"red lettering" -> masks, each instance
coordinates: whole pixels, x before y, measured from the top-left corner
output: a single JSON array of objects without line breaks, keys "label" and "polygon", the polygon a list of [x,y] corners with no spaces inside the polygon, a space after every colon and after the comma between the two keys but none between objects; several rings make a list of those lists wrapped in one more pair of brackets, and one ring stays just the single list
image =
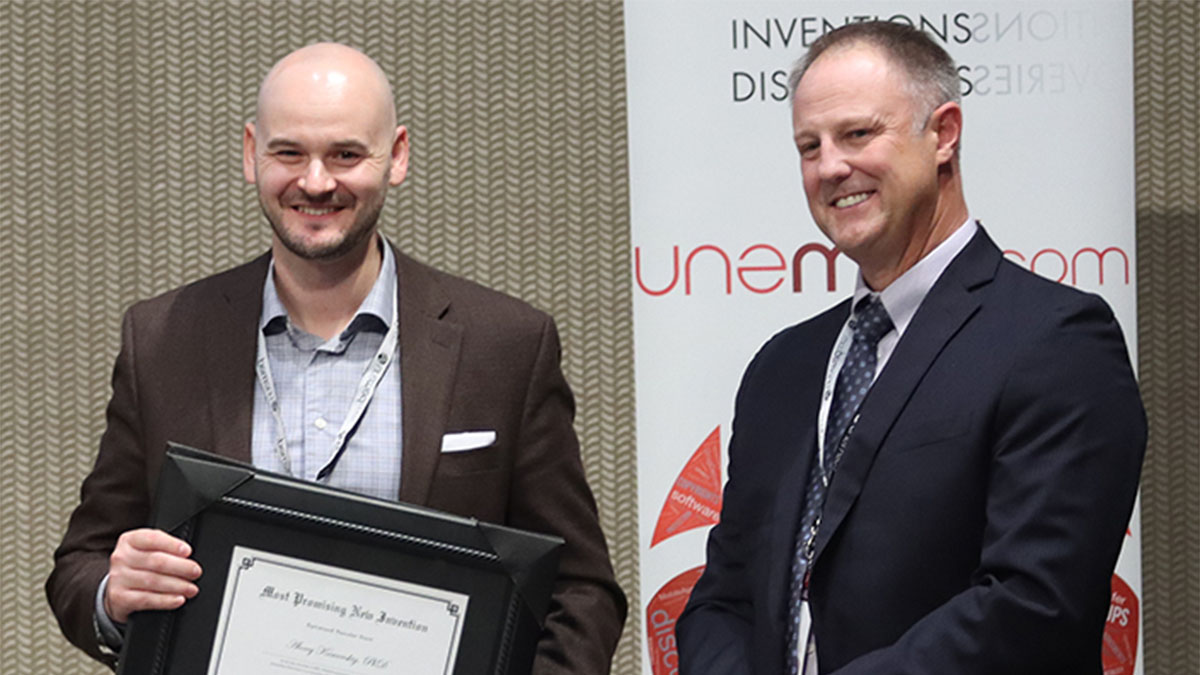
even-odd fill
[{"label": "red lettering", "polygon": [[731,263],[727,254],[719,247],[712,245],[702,245],[693,250],[686,259],[684,272],[685,278],[685,295],[691,295],[691,268],[692,262],[696,255],[703,251],[712,251],[720,255],[724,262],[725,266],[725,279],[726,295],[731,294],[732,290],[732,280]]},{"label": "red lettering", "polygon": [[802,292],[802,267],[801,262],[804,256],[814,251],[822,254],[826,261],[826,275],[827,291],[836,292],[836,272],[835,259],[840,253],[839,249],[829,247],[819,243],[813,242],[800,247],[795,253],[792,260],[793,270],[793,291],[797,293]]},{"label": "red lettering", "polygon": [[1076,285],[1077,280],[1078,260],[1081,255],[1085,253],[1090,253],[1096,256],[1098,272],[1098,283],[1103,286],[1104,280],[1104,258],[1110,253],[1115,252],[1119,254],[1123,260],[1124,266],[1124,274],[1125,284],[1129,284],[1130,279],[1129,264],[1129,260],[1124,251],[1116,247],[1108,247],[1101,252],[1089,246],[1078,251],[1072,258],[1072,267],[1071,271],[1072,285]]},{"label": "red lettering", "polygon": [[1055,281],[1061,282],[1066,278],[1068,271],[1068,263],[1066,257],[1060,252],[1054,249],[1048,248],[1040,251],[1034,255],[1030,265],[1031,271],[1037,272],[1037,264],[1040,257],[1046,254],[1051,254],[1055,255],[1061,260],[1062,268],[1062,272]]},{"label": "red lettering", "polygon": [[[1091,279],[1090,271],[1095,260],[1096,279],[1102,286],[1105,282],[1105,271],[1114,272],[1108,260],[1110,256],[1116,257],[1126,285],[1131,281],[1131,256],[1120,247],[1112,246],[1105,248],[1087,246],[1079,249],[1071,255],[1055,248],[1043,248],[1030,257],[1015,249],[1007,249],[1002,252],[1006,258],[1034,272],[1058,282],[1078,285],[1082,268],[1085,283]],[[760,243],[745,248],[737,258],[736,270],[739,286],[754,294],[764,295],[783,290],[788,272],[788,258],[775,245]],[[692,295],[694,281],[700,293],[714,281],[705,281],[711,274],[724,274],[724,293],[732,296],[735,266],[730,252],[718,245],[704,244],[689,250],[683,263],[684,295]],[[842,252],[837,248],[820,242],[811,242],[799,246],[791,256],[792,292],[803,293],[804,261],[813,252],[824,261],[825,290],[830,293],[837,293],[837,261]],[[664,296],[678,288],[680,277],[680,245],[673,245],[670,252],[671,274],[658,288],[647,285],[640,247],[634,247],[635,278],[637,287],[648,296]],[[702,265],[693,270],[695,260],[704,252],[717,255],[724,266]],[[1047,270],[1052,259],[1057,259],[1059,270]],[[755,273],[771,275],[755,277]]]},{"label": "red lettering", "polygon": [[764,266],[738,266],[738,277],[743,286],[753,292],[763,294],[769,293],[777,289],[784,281],[783,275],[767,288],[754,287],[745,277],[745,272],[781,272],[786,271],[786,262],[782,254],[774,247],[764,244],[759,244],[747,248],[741,255],[738,261],[745,261],[746,257],[756,250],[766,250],[772,252],[777,261],[774,265]]},{"label": "red lettering", "polygon": [[652,296],[660,296],[670,292],[675,286],[678,280],[679,272],[679,246],[673,246],[673,271],[670,284],[661,290],[653,290],[647,287],[643,281],[642,277],[640,247],[635,247],[635,277],[638,284],[642,291]]},{"label": "red lettering", "polygon": [[[1130,257],[1121,247],[1110,246],[1101,250],[1094,247],[1084,247],[1075,252],[1068,261],[1067,257],[1062,251],[1052,248],[1046,248],[1037,252],[1027,266],[1031,271],[1038,272],[1039,260],[1045,256],[1059,259],[1061,271],[1055,280],[1063,283],[1069,273],[1071,285],[1078,285],[1080,271],[1083,259],[1096,261],[1096,278],[1100,286],[1104,284],[1106,262],[1109,255],[1114,254],[1120,257],[1125,285],[1130,284]],[[1026,263],[1026,257],[1016,250],[1009,249],[1002,252],[1005,256],[1021,263]],[[1042,274],[1050,279],[1055,277],[1051,274]],[[1046,264],[1042,261],[1043,269]]]}]

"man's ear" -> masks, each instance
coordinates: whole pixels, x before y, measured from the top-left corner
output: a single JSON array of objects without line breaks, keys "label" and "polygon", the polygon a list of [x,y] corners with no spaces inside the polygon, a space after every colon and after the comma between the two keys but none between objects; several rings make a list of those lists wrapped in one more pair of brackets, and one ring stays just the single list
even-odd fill
[{"label": "man's ear", "polygon": [[957,103],[952,101],[943,104],[936,109],[931,116],[930,127],[937,135],[937,163],[941,165],[952,160],[956,156],[960,144],[963,120],[961,106]]},{"label": "man's ear", "polygon": [[409,155],[409,145],[406,127],[402,125],[396,128],[391,149],[389,180],[389,184],[393,186],[399,185],[406,177]]},{"label": "man's ear", "polygon": [[253,122],[247,122],[244,128],[243,141],[243,172],[245,180],[249,183],[253,184],[256,182],[255,167],[256,162],[255,157],[256,137],[255,139],[255,126]]}]

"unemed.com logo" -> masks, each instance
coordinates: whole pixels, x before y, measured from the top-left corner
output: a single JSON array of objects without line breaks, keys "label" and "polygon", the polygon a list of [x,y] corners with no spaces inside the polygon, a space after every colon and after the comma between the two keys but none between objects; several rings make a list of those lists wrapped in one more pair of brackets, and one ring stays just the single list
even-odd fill
[{"label": "unemed.com logo", "polygon": [[[689,247],[678,245],[644,250],[642,246],[634,246],[634,271],[636,287],[641,294],[653,297],[748,293],[754,295],[812,292],[836,293],[838,289],[838,266],[843,265],[853,271],[853,263],[836,248],[820,242],[809,242],[792,249],[764,243],[753,244],[741,249],[706,243]],[[1118,246],[1084,246],[1072,251],[1048,246],[1032,252],[1008,249],[1003,254],[1011,261],[1051,280],[1076,286],[1130,285],[1131,259],[1127,252]]]}]

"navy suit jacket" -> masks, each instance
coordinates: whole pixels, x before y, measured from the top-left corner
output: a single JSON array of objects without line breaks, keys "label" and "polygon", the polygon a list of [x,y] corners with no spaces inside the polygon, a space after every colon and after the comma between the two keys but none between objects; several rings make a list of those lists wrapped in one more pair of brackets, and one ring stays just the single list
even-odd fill
[{"label": "navy suit jacket", "polygon": [[[1146,437],[1145,417],[1121,330],[1102,299],[1040,278],[1008,261],[981,228],[932,287],[861,406],[860,417],[830,488],[811,570],[810,599],[821,673],[886,675],[891,674],[1099,674],[1102,635],[1109,605],[1111,577],[1136,494]],[[850,309],[847,301],[804,323],[785,329],[764,345],[747,369],[738,393],[721,521],[710,533],[706,567],[677,626],[682,674],[785,673],[790,564],[810,466],[815,457],[817,413],[829,354]]]}]

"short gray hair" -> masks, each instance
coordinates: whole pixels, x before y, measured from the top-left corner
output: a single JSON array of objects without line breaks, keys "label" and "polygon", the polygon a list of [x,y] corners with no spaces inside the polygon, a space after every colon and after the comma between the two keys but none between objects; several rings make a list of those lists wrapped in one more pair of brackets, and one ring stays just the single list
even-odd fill
[{"label": "short gray hair", "polygon": [[961,102],[959,79],[955,63],[946,51],[925,33],[911,26],[889,21],[870,21],[848,24],[827,33],[814,42],[804,56],[793,66],[788,79],[789,96],[794,96],[796,89],[806,72],[821,55],[831,50],[861,45],[867,45],[880,49],[891,63],[903,69],[907,75],[904,87],[909,91],[918,107],[914,122],[918,129],[923,128],[938,107],[947,102]]}]

